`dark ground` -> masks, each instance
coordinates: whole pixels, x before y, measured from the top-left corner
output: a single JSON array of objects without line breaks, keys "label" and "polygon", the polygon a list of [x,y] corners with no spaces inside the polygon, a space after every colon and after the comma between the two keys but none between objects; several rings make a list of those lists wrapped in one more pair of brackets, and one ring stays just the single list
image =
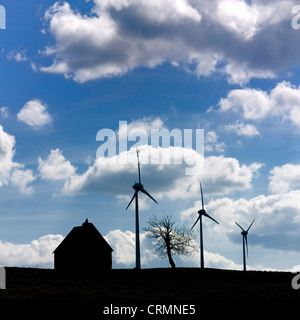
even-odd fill
[{"label": "dark ground", "polygon": [[[213,269],[182,268],[174,269],[145,269],[141,270],[117,269],[102,273],[99,277],[89,278],[62,277],[57,275],[53,269],[14,268],[6,268],[6,290],[0,290],[0,313],[2,307],[6,307],[13,312],[23,310],[31,315],[40,307],[44,308],[44,313],[40,314],[40,319],[44,318],[42,314],[50,315],[51,311],[56,314],[60,307],[64,307],[67,313],[71,315],[71,311],[78,315],[83,310],[93,311],[97,319],[105,319],[109,317],[102,314],[105,306],[136,306],[146,310],[149,305],[175,305],[194,304],[196,309],[195,314],[182,316],[186,319],[193,318],[208,306],[213,307],[214,314],[223,313],[221,306],[226,307],[225,311],[238,306],[247,305],[248,312],[254,312],[254,306],[261,306],[274,309],[288,302],[291,307],[300,308],[300,290],[294,290],[291,285],[292,278],[296,275],[288,272],[233,271]],[[112,319],[129,319],[130,315],[114,315]],[[91,316],[85,316],[84,319],[95,319]],[[148,318],[140,314],[140,319]],[[168,318],[167,314],[158,318]],[[159,316],[151,315],[152,320]]]}]

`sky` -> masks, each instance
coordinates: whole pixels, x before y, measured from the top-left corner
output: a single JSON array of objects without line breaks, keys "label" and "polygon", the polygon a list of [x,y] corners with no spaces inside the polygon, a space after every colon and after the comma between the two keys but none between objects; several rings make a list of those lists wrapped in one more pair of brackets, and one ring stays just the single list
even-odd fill
[{"label": "sky", "polygon": [[[81,225],[87,217],[113,247],[113,268],[133,268],[135,264],[135,230],[134,205],[125,210],[134,192],[132,186],[138,178],[137,171],[136,146],[140,149],[142,182],[149,193],[157,200],[157,204],[143,194],[139,198],[142,268],[169,267],[168,262],[154,255],[152,242],[143,231],[151,217],[170,213],[177,224],[191,227],[198,217],[197,211],[201,208],[200,180],[203,188],[206,212],[221,224],[205,219],[204,230],[205,267],[242,270],[242,237],[237,222],[246,229],[255,218],[248,236],[249,252],[247,263],[249,270],[294,270],[300,263],[300,101],[300,31],[297,27],[297,1],[194,0],[80,0],[55,2],[51,0],[1,0],[0,4],[5,8],[6,28],[0,31],[0,265],[53,268],[53,251],[74,226]],[[186,130],[202,132],[204,137],[200,152],[195,141],[190,145],[176,145],[172,139],[170,145],[153,146],[150,133],[175,130],[185,136]],[[108,145],[107,138],[101,141],[96,135],[104,129],[115,137],[116,154],[99,152]],[[176,266],[197,268],[200,263],[199,252],[190,257],[175,257]],[[123,122],[127,122],[128,146],[119,152],[119,140],[127,138]],[[194,174],[188,175],[186,170],[191,169],[190,159],[198,159]],[[194,228],[195,240],[199,244],[199,225]],[[162,156],[170,155],[172,161],[163,163]],[[148,135],[148,140],[138,139],[141,133]],[[151,153],[157,162],[146,161]],[[187,157],[176,163],[184,151]]]}]

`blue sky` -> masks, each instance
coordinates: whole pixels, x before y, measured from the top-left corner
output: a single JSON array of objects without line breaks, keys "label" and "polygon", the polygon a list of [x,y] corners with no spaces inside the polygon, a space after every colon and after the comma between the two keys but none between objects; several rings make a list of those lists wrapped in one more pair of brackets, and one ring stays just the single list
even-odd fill
[{"label": "blue sky", "polygon": [[[186,165],[165,165],[141,164],[144,187],[158,200],[158,205],[140,196],[142,267],[168,266],[167,262],[152,255],[152,242],[146,238],[143,229],[152,215],[162,216],[164,212],[172,214],[177,223],[192,227],[200,207],[199,181],[202,181],[207,212],[220,222],[220,226],[205,220],[204,235],[205,262],[208,267],[242,269],[242,237],[235,221],[246,228],[255,217],[255,222],[249,234],[249,268],[258,269],[290,270],[300,264],[299,242],[300,222],[300,161],[300,108],[299,47],[300,31],[292,28],[294,1],[190,0],[160,0],[153,3],[143,0],[98,0],[63,2],[2,0],[0,4],[6,8],[6,30],[0,30],[0,204],[0,265],[53,267],[52,251],[73,227],[89,218],[115,249],[113,267],[133,267],[135,262],[134,249],[134,209],[124,211],[133,193],[131,187],[137,178],[135,150],[127,150],[131,161],[127,166],[113,165],[110,159],[96,159],[96,152],[101,143],[95,139],[98,131],[106,127],[119,134],[119,121],[127,121],[130,130],[141,128],[149,132],[153,129],[204,129],[204,170],[197,176],[185,176]],[[199,254],[189,258],[176,258],[177,266],[199,266]],[[141,150],[141,156],[148,150],[145,145]]]}]

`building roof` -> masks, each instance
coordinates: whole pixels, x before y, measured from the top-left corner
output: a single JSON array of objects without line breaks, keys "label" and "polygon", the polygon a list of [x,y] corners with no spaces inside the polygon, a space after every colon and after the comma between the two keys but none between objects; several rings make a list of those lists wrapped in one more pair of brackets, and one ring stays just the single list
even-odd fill
[{"label": "building roof", "polygon": [[98,246],[102,248],[106,248],[111,251],[113,250],[97,229],[92,223],[88,222],[88,219],[86,219],[82,226],[78,226],[74,227],[59,245],[53,252],[54,253],[63,250],[71,251],[77,248],[84,243],[88,245],[94,244],[94,246]]}]

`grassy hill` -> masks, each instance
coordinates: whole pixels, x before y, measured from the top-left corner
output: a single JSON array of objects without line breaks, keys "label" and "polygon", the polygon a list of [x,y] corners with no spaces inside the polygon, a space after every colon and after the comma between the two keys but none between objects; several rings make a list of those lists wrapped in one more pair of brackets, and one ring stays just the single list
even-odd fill
[{"label": "grassy hill", "polygon": [[141,270],[123,269],[117,269],[101,274],[97,277],[89,278],[62,277],[55,274],[55,270],[47,269],[19,268],[6,268],[7,290],[0,290],[0,307],[6,304],[11,305],[21,302],[28,306],[45,303],[53,307],[62,306],[75,306],[83,303],[97,306],[98,313],[106,305],[114,304],[147,305],[154,303],[190,304],[194,303],[202,308],[211,302],[230,302],[241,303],[245,301],[254,300],[262,302],[285,301],[289,300],[300,301],[300,290],[294,290],[291,285],[291,281],[295,274],[286,272],[234,271],[211,269],[183,268],[173,269],[145,269]]}]

